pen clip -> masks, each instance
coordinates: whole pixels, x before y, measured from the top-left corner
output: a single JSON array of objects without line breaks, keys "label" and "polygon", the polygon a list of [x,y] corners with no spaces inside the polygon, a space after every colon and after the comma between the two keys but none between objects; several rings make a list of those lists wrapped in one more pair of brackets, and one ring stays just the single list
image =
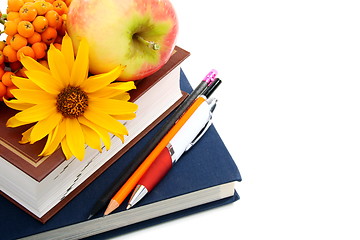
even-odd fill
[{"label": "pen clip", "polygon": [[211,98],[207,100],[207,102],[209,105],[209,115],[209,119],[205,126],[201,129],[192,142],[186,147],[185,151],[187,151],[194,145],[198,142],[198,141],[205,133],[211,125],[212,123],[212,119],[213,113],[215,109],[217,103],[217,99],[215,98]]},{"label": "pen clip", "polygon": [[191,143],[186,147],[185,152],[189,150],[192,146],[196,144],[205,133],[212,124],[212,119],[210,118],[208,122],[206,124],[201,130]]}]

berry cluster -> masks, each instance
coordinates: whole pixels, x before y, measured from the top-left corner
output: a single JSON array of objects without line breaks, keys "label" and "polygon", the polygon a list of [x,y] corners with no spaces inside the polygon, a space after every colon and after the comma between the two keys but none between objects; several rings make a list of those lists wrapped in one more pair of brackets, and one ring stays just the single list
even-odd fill
[{"label": "berry cluster", "polygon": [[9,98],[13,97],[9,90],[15,88],[11,81],[11,75],[15,75],[25,77],[24,70],[20,62],[21,56],[26,55],[47,66],[46,54],[50,44],[55,44],[53,45],[61,50],[61,45],[62,39],[65,34],[67,14],[71,0],[8,0],[7,14],[0,15],[0,22],[4,24],[4,32],[7,36],[5,42],[0,42],[0,95],[1,101],[2,97]]}]

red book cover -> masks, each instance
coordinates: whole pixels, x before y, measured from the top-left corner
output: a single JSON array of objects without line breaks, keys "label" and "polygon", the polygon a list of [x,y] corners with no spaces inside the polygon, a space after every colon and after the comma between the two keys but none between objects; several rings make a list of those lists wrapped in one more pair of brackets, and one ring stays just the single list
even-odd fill
[{"label": "red book cover", "polygon": [[[14,165],[38,181],[40,181],[44,178],[61,163],[66,159],[59,148],[52,156],[40,157],[38,155],[42,150],[45,144],[45,139],[42,140],[33,144],[20,144],[19,142],[22,137],[22,133],[30,127],[28,126],[22,126],[15,128],[7,128],[6,123],[9,118],[15,115],[17,111],[6,107],[4,103],[0,103],[0,156]],[[168,62],[158,71],[152,75],[142,80],[136,82],[136,89],[130,91],[131,101],[133,102],[136,100],[149,89],[182,62],[185,58],[189,56],[189,53],[178,47],[176,47],[172,56]]]}]

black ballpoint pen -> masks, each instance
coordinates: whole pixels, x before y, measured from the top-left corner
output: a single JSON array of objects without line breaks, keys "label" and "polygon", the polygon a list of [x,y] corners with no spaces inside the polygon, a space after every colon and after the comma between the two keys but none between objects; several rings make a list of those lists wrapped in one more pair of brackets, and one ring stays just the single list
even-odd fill
[{"label": "black ballpoint pen", "polygon": [[96,203],[89,214],[88,219],[92,218],[98,212],[106,207],[111,199],[119,189],[127,180],[144,160],[151,152],[181,116],[197,97],[203,93],[206,89],[210,87],[215,80],[217,74],[217,70],[211,70],[195,89],[192,92],[179,106],[175,111],[165,123],[157,134],[145,145],[146,147],[140,151],[135,158],[119,175],[114,181],[101,198]]}]

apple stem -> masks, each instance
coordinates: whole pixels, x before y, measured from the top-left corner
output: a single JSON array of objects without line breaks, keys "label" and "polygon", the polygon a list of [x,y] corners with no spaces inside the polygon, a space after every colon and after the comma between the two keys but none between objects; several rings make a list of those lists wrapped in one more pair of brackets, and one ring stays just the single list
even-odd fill
[{"label": "apple stem", "polygon": [[160,49],[160,45],[157,43],[152,41],[148,41],[144,39],[144,38],[137,34],[135,34],[136,39],[140,41],[141,43],[145,44],[150,48],[154,50],[158,50]]}]

